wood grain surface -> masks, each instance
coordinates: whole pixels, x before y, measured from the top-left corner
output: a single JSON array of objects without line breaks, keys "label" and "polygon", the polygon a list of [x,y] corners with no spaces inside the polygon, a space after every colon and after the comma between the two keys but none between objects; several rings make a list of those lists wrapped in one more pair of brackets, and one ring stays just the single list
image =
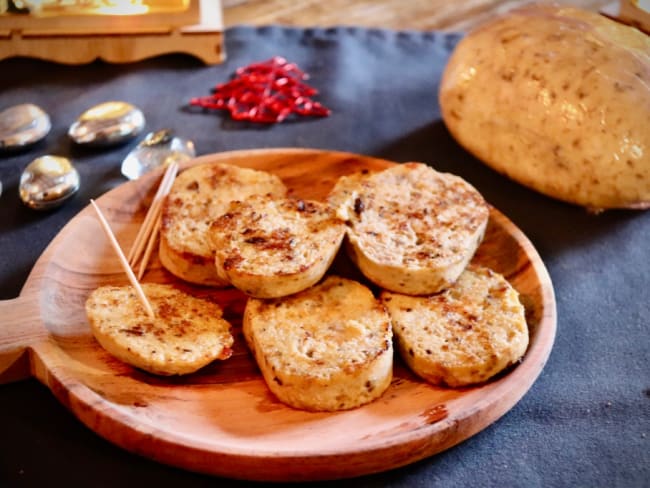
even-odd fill
[{"label": "wood grain surface", "polygon": [[[127,280],[91,208],[87,207],[68,223],[38,260],[19,298],[0,303],[0,383],[32,375],[45,384],[62,403],[88,427],[110,441],[130,451],[181,468],[235,478],[286,481],[333,479],[387,470],[430,456],[469,438],[508,411],[526,393],[543,368],[554,342],[556,322],[555,302],[551,280],[538,254],[526,237],[503,215],[492,208],[486,236],[473,260],[504,274],[521,294],[530,331],[530,346],[522,362],[485,384],[461,389],[434,387],[417,378],[396,359],[393,382],[381,399],[355,410],[333,413],[311,413],[290,408],[277,401],[267,388],[241,336],[241,317],[246,297],[234,290],[218,290],[179,283],[153,259],[143,282],[170,282],[195,295],[212,297],[224,308],[224,316],[234,324],[235,345],[232,359],[218,361],[193,374],[176,378],[158,377],[139,371],[111,357],[93,338],[85,316],[84,303],[90,291],[102,284],[127,284]],[[294,149],[275,149],[231,152],[200,157],[188,164],[218,161],[272,171],[282,178],[294,195],[306,198],[323,198],[340,175],[363,169],[378,170],[394,163],[353,154]],[[130,248],[160,179],[160,171],[114,189],[97,200],[123,248]],[[335,264],[335,272],[347,276],[359,276],[343,254]]]},{"label": "wood grain surface", "polygon": [[[509,10],[530,2],[530,0],[459,0],[455,1],[435,0],[330,0],[326,1],[312,0],[222,0],[225,27],[241,24],[253,25],[280,24],[309,27],[314,26],[326,27],[340,25],[351,25],[402,30],[451,30],[455,31],[468,30],[475,26]],[[598,12],[604,5],[612,4],[611,0],[571,0],[563,2],[569,5]]]}]

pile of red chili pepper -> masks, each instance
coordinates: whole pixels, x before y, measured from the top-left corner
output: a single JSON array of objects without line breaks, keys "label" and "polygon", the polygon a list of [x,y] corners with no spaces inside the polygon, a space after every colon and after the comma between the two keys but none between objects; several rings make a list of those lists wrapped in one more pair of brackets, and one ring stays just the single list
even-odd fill
[{"label": "pile of red chili pepper", "polygon": [[255,63],[237,69],[235,77],[229,82],[216,85],[211,96],[191,98],[190,104],[208,109],[228,110],[234,120],[242,120],[263,123],[272,123],[281,122],[293,114],[301,116],[316,116],[321,117],[330,115],[330,110],[311,98],[319,92],[302,81],[309,77],[294,64],[281,57],[274,57],[266,61]]}]

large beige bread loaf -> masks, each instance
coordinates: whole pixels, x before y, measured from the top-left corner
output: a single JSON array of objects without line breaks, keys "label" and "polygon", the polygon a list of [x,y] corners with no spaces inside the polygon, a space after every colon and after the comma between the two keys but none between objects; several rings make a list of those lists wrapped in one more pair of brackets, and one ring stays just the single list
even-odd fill
[{"label": "large beige bread loaf", "polygon": [[270,390],[283,402],[296,408],[317,411],[331,411],[349,409],[365,404],[380,397],[390,384],[392,377],[393,357],[392,334],[389,316],[384,308],[367,288],[356,282],[331,275],[321,283],[291,296],[272,300],[248,299],[243,320],[243,333]]},{"label": "large beige bread loaf", "polygon": [[650,204],[650,38],[636,29],[617,23],[598,14],[568,7],[531,5],[511,12],[479,28],[465,37],[455,49],[445,69],[439,92],[439,99],[443,118],[451,133],[461,145],[492,168],[527,186],[552,197],[595,209],[618,207],[647,208]]}]

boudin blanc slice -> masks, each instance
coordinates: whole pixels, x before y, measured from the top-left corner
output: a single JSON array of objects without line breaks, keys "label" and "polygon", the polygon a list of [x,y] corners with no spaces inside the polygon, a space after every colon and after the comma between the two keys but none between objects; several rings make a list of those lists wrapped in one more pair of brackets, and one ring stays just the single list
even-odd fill
[{"label": "boudin blanc slice", "polygon": [[518,293],[503,276],[486,268],[470,265],[453,286],[440,293],[429,296],[410,296],[383,291],[380,298],[390,314],[399,353],[411,370],[432,384],[443,384],[453,387],[457,387],[484,382],[520,359],[527,349],[529,337],[524,308],[520,302]]},{"label": "boudin blanc slice", "polygon": [[232,202],[225,213],[212,224],[210,231],[212,243],[215,250],[215,264],[218,276],[249,295],[260,298],[276,298],[301,291],[318,282],[330,266],[342,242],[345,232],[345,225],[324,202],[255,195],[245,200]]},{"label": "boudin blanc slice", "polygon": [[354,408],[379,398],[391,383],[393,362],[392,334],[389,316],[385,309],[366,287],[357,282],[330,275],[321,283],[302,292],[284,298],[269,300],[249,298],[244,312],[243,333],[270,390],[284,403],[295,408],[313,411],[334,411]]},{"label": "boudin blanc slice", "polygon": [[278,177],[267,172],[225,164],[207,163],[192,167],[182,172],[176,179],[163,207],[160,240],[159,256],[163,266],[174,275],[188,282],[219,287],[227,286],[228,282],[217,276],[214,264],[214,255],[208,235],[209,225],[225,211],[232,200],[245,198],[254,194],[268,194],[278,197],[286,195],[286,188]]},{"label": "boudin blanc slice", "polygon": [[348,224],[346,246],[351,257],[365,276],[374,283],[387,290],[414,295],[424,295],[437,292],[451,285],[465,268],[482,240],[489,216],[489,208],[479,192],[462,178],[448,173],[440,173],[423,163],[404,163],[376,173],[356,174],[340,178],[327,200],[336,210],[338,216]]},{"label": "boudin blanc slice", "polygon": [[193,297],[169,285],[155,284],[143,284],[142,288],[151,304],[156,317],[151,320],[132,286],[104,286],[92,291],[85,304],[87,317],[93,334],[102,347],[115,357],[138,368],[159,375],[180,375],[194,372],[217,359],[230,358],[233,341],[230,324],[222,318],[222,310],[218,305],[210,301]]}]

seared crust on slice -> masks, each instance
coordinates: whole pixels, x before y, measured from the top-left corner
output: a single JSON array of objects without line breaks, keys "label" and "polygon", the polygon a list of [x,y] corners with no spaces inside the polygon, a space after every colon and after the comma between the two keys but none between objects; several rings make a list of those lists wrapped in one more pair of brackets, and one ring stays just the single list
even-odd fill
[{"label": "seared crust on slice", "polygon": [[400,293],[423,295],[437,292],[451,285],[465,268],[482,240],[489,216],[489,208],[478,191],[460,177],[445,173],[439,173],[422,163],[404,163],[380,172],[363,175],[357,174],[341,178],[329,196],[329,202],[348,225],[347,250],[366,278],[383,288]]},{"label": "seared crust on slice", "polygon": [[251,296],[262,298],[276,298],[301,291],[318,282],[330,266],[342,242],[345,232],[345,226],[328,205],[321,202],[255,195],[246,200],[232,202],[226,212],[212,224],[210,232],[215,255],[215,264],[218,276]]},{"label": "seared crust on slice", "polygon": [[243,333],[270,390],[284,403],[296,408],[314,411],[333,411],[353,408],[369,402],[381,396],[391,382],[393,358],[392,335],[389,317],[385,309],[366,287],[356,282],[331,275],[321,283],[295,295],[275,300],[248,299],[243,320]]},{"label": "seared crust on slice", "polygon": [[226,164],[208,163],[189,168],[181,173],[176,179],[163,207],[160,240],[159,257],[164,267],[176,276],[186,281],[198,284],[217,286],[228,286],[228,282],[218,277],[214,265],[214,255],[208,235],[210,223],[224,212],[232,200],[245,198],[254,194],[269,194],[279,197],[286,195],[286,188],[278,177],[266,172]]},{"label": "seared crust on slice", "polygon": [[484,382],[521,358],[527,349],[529,338],[524,309],[519,300],[518,294],[503,276],[486,268],[470,266],[460,277],[454,285],[441,293],[425,297],[408,296],[384,291],[380,297],[391,316],[400,355],[414,372],[433,384],[444,384],[455,387]]},{"label": "seared crust on slice", "polygon": [[233,340],[228,322],[221,318],[222,310],[217,304],[185,294],[169,285],[155,284],[142,284],[143,289],[156,315],[155,320],[148,317],[132,286],[104,286],[93,291],[85,302],[86,313],[94,336],[107,351],[117,358],[138,368],[160,375],[178,375],[192,373],[216,359],[226,359],[230,357]]}]

